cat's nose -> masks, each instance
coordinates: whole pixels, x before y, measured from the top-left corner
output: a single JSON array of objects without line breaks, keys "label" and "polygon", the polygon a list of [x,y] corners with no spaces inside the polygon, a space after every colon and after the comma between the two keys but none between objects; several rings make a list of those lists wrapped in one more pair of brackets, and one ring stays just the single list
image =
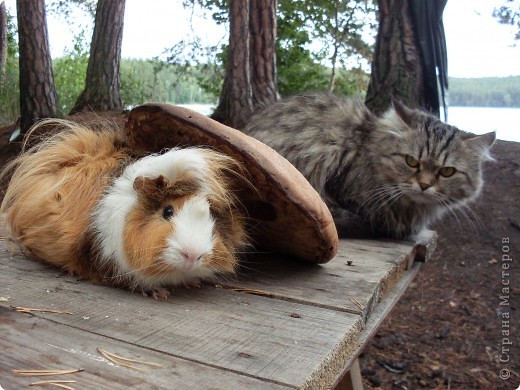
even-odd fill
[{"label": "cat's nose", "polygon": [[418,182],[418,183],[420,187],[423,192],[425,191],[433,185],[430,183]]},{"label": "cat's nose", "polygon": [[420,171],[417,176],[417,181],[420,187],[423,192],[434,185],[435,181],[435,175],[431,172],[427,170],[423,171]]}]

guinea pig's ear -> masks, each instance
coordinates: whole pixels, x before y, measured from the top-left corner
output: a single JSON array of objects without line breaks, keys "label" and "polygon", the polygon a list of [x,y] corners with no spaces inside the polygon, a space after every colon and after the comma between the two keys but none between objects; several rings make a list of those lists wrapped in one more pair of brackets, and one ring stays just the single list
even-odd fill
[{"label": "guinea pig's ear", "polygon": [[139,194],[147,195],[148,194],[153,194],[167,187],[167,182],[165,178],[161,175],[156,178],[150,178],[142,176],[137,177],[134,181],[133,186],[134,190]]},{"label": "guinea pig's ear", "polygon": [[201,183],[197,180],[189,178],[182,178],[173,182],[171,185],[170,193],[175,196],[180,196],[194,194],[201,189]]}]

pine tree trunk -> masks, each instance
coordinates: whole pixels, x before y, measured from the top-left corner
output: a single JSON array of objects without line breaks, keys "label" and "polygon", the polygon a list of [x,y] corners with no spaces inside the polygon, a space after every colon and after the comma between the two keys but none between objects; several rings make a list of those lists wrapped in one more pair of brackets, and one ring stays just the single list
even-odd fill
[{"label": "pine tree trunk", "polygon": [[276,27],[276,0],[230,1],[230,42],[226,72],[219,103],[211,118],[238,129],[242,128],[255,110],[263,107],[275,101],[278,97],[276,78],[276,62],[275,49]]},{"label": "pine tree trunk", "polygon": [[120,95],[120,66],[125,0],[99,0],[97,5],[95,23],[86,78],[85,88],[79,97],[71,111],[73,113],[87,110],[100,111],[118,110],[122,109],[122,103]]},{"label": "pine tree trunk", "polygon": [[387,110],[391,103],[391,98],[395,97],[410,107],[424,107],[424,73],[422,60],[411,18],[410,0],[379,0],[379,28],[377,36],[371,75],[366,98],[366,104],[374,113],[381,113]]},{"label": "pine tree trunk", "polygon": [[251,79],[253,98],[253,109],[258,110],[276,101],[279,97],[277,86],[276,57],[275,49],[276,41],[276,18],[277,0],[251,0],[250,17],[250,29],[251,33],[250,54]]},{"label": "pine tree trunk", "polygon": [[250,1],[231,1],[229,14],[230,22],[230,37],[227,66],[219,103],[212,116],[212,118],[231,127],[238,128],[242,128],[253,112],[253,100],[249,62],[250,49],[249,30]]},{"label": "pine tree trunk", "polygon": [[20,102],[20,113],[21,117],[20,124],[22,133],[24,133],[39,119],[57,116],[57,97],[52,68],[47,29],[44,0],[17,0],[18,29],[19,39]]},{"label": "pine tree trunk", "polygon": [[5,69],[7,60],[8,36],[7,31],[7,15],[5,3],[3,0],[0,4],[0,85],[2,85],[5,73]]}]

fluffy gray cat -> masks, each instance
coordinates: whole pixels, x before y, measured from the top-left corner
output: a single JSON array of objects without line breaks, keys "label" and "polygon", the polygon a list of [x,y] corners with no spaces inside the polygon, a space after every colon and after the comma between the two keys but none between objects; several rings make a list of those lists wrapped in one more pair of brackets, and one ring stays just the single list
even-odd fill
[{"label": "fluffy gray cat", "polygon": [[291,97],[276,103],[253,116],[243,131],[270,146],[291,162],[307,179],[323,198],[331,210],[339,230],[352,237],[381,236],[402,239],[416,234],[448,210],[459,211],[464,215],[468,213],[466,204],[477,197],[483,185],[481,163],[492,159],[488,152],[495,139],[495,132],[477,136],[441,122],[438,118],[422,111],[409,109],[397,101],[384,115],[377,117],[359,100],[322,94]]}]

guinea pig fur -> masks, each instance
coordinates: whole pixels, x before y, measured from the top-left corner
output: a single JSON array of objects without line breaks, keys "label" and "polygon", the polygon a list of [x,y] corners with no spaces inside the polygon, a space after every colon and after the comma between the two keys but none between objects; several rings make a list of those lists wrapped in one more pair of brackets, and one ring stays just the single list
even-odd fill
[{"label": "guinea pig fur", "polygon": [[149,155],[138,159],[126,148],[124,136],[116,129],[94,130],[74,122],[52,120],[39,125],[60,127],[59,132],[24,152],[6,167],[3,174],[13,173],[0,210],[5,212],[15,240],[36,259],[69,271],[93,282],[149,290],[179,284],[191,284],[215,274],[233,272],[237,265],[237,253],[248,245],[243,216],[234,193],[242,174],[241,166],[232,158],[209,149],[192,147],[183,149],[175,148],[160,154]]}]

